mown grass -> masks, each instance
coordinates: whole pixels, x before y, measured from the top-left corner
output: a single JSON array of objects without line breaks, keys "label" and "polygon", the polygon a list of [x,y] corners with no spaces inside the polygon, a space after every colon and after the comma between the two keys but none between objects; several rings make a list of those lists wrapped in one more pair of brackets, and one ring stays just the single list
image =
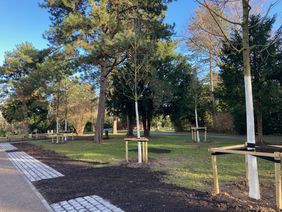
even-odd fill
[{"label": "mown grass", "polygon": [[[229,138],[222,138],[209,136],[208,142],[203,142],[199,144],[192,143],[190,136],[168,136],[154,135],[149,143],[149,147],[158,149],[171,150],[166,153],[149,153],[150,166],[153,170],[166,172],[164,181],[188,188],[192,188],[202,190],[211,190],[213,183],[212,178],[210,156],[207,148],[222,146],[240,144],[244,143],[243,139],[239,137]],[[90,141],[70,141],[66,144],[52,144],[48,142],[35,142],[36,145],[41,145],[43,148],[52,150],[65,155],[73,159],[87,161],[92,161],[114,165],[118,164],[124,161],[124,144],[123,139],[124,135],[116,135],[107,140],[102,144],[98,145]],[[222,155],[218,157],[218,167],[220,182],[225,182],[243,180],[245,173],[244,160],[244,156],[240,155]],[[274,175],[274,166],[272,162],[258,159],[260,179],[263,181],[273,181]],[[129,143],[129,159],[137,161],[137,145],[134,143]]]}]

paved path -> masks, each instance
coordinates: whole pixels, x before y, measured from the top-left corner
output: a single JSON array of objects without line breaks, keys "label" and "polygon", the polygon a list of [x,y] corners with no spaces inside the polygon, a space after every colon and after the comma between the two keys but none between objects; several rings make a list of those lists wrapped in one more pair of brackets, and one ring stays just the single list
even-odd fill
[{"label": "paved path", "polygon": [[47,179],[59,177],[61,177],[64,175],[43,163],[29,155],[24,152],[12,152],[7,154],[10,158],[12,162],[19,171],[23,172],[26,176],[31,182],[36,181],[42,180],[43,179]]},{"label": "paved path", "polygon": [[67,200],[69,201],[64,201],[57,203],[52,204],[51,206],[54,210],[56,212],[106,212],[123,212],[123,210],[111,204],[111,203],[104,199],[98,196],[94,195],[91,196],[81,197],[75,199]]},{"label": "paved path", "polygon": [[6,153],[0,150],[0,210],[2,212],[47,212],[47,209],[43,203],[41,198],[42,198],[39,194],[35,189],[13,165],[9,159]]},{"label": "paved path", "polygon": [[17,148],[9,143],[0,143],[0,150],[7,151],[17,150]]}]

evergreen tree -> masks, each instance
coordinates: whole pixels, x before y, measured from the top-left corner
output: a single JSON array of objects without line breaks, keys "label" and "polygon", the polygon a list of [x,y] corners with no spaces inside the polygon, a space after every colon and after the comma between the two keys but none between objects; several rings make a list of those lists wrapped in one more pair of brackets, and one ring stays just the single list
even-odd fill
[{"label": "evergreen tree", "polygon": [[[278,126],[282,124],[280,112],[281,110],[281,79],[278,78],[282,75],[281,66],[281,45],[282,43],[281,30],[278,30],[273,36],[272,30],[275,19],[274,17],[261,20],[260,16],[252,16],[250,20],[250,26],[255,26],[250,28],[250,35],[249,37],[251,49],[250,54],[250,61],[252,72],[252,79],[254,94],[254,105],[256,121],[256,127],[258,135],[258,142],[263,144],[263,128],[266,128],[265,133],[277,133],[280,131]],[[245,114],[245,110],[243,106],[244,100],[243,73],[242,58],[242,54],[233,51],[229,46],[226,46],[222,49],[224,54],[221,59],[222,61],[220,75],[223,81],[221,87],[217,93],[227,104],[233,115],[235,123],[236,130],[241,133],[245,133],[246,125],[245,120],[241,117]],[[232,43],[239,48],[241,48],[242,39],[238,31],[235,31],[232,36]]]},{"label": "evergreen tree", "polygon": [[46,35],[47,39],[53,44],[54,48],[61,48],[63,45],[63,49],[71,58],[80,57],[80,62],[89,64],[95,67],[90,71],[98,71],[100,89],[96,130],[96,142],[99,143],[102,141],[102,137],[105,113],[105,107],[106,95],[108,87],[108,76],[114,69],[125,61],[127,57],[126,50],[130,47],[128,42],[128,28],[130,28],[131,20],[132,16],[136,11],[141,14],[148,23],[148,26],[155,26],[161,30],[169,32],[167,25],[163,24],[163,12],[167,9],[163,0],[144,1],[134,0],[102,0],[98,1],[94,0],[75,0],[71,1],[61,0],[45,0],[43,7],[47,8],[51,16],[52,25]]}]

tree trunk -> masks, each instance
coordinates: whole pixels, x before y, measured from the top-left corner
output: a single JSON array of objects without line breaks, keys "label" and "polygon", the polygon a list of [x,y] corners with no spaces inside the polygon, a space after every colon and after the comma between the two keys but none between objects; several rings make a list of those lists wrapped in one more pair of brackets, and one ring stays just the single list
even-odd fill
[{"label": "tree trunk", "polygon": [[200,138],[198,128],[199,127],[198,122],[198,117],[197,108],[197,104],[195,104],[195,120],[196,124],[195,122],[196,126],[196,142],[200,142]]},{"label": "tree trunk", "polygon": [[83,135],[84,134],[84,130],[85,126],[81,125],[77,127],[76,130],[77,134],[79,135]]},{"label": "tree trunk", "polygon": [[262,125],[263,121],[262,118],[262,113],[260,112],[258,112],[256,119],[257,117],[257,131],[258,135],[257,142],[259,144],[264,144],[263,129],[263,123]]},{"label": "tree trunk", "polygon": [[147,112],[145,111],[143,115],[142,114],[142,119],[144,132],[144,136],[146,137],[150,137],[150,125],[151,125],[150,121],[150,117],[149,117]]},{"label": "tree trunk", "polygon": [[147,115],[147,126],[146,124],[147,127],[145,131],[144,129],[144,136],[148,138],[150,137],[150,133],[151,123],[150,119]]},{"label": "tree trunk", "polygon": [[139,117],[138,102],[139,101],[135,100],[135,106],[136,120],[137,135],[137,139],[138,138],[142,137],[140,135],[140,126]]},{"label": "tree trunk", "polygon": [[98,108],[96,124],[95,137],[94,139],[97,144],[98,144],[102,143],[103,137],[104,122],[105,116],[105,111],[106,95],[108,83],[106,76],[106,75],[102,70],[100,78],[100,90]]},{"label": "tree trunk", "polygon": [[210,92],[212,103],[212,126],[214,127],[216,109],[215,105],[214,92],[214,85],[213,72],[212,68],[213,56],[210,50],[209,55],[209,69],[210,85]]},{"label": "tree trunk", "polygon": [[57,143],[59,143],[59,139],[58,135],[59,131],[59,119],[57,115],[56,120],[56,135],[57,133],[56,139]]},{"label": "tree trunk", "polygon": [[[68,130],[68,126],[67,119],[65,119],[65,132],[66,134]],[[67,141],[67,136],[65,134],[64,141]]]},{"label": "tree trunk", "polygon": [[146,138],[147,124],[147,119],[145,113],[145,111],[142,115],[142,121],[143,127],[144,135]]},{"label": "tree trunk", "polygon": [[116,135],[117,133],[117,117],[114,117],[113,124],[113,134]]},{"label": "tree trunk", "polygon": [[133,119],[132,114],[129,113],[127,116],[127,136],[133,136],[134,135],[133,132]]},{"label": "tree trunk", "polygon": [[[243,55],[244,77],[245,90],[246,108],[247,130],[247,146],[252,147],[255,145],[255,137],[254,114],[253,105],[252,86],[251,77],[250,58],[249,35],[248,21],[249,19],[249,0],[242,0],[243,10],[243,20],[242,24],[243,38],[242,42],[243,44]],[[257,158],[254,156],[248,155],[248,168],[249,190],[249,198],[260,199],[260,192],[258,175],[257,162]]]},{"label": "tree trunk", "polygon": [[23,108],[24,124],[24,137],[27,138],[28,138],[29,134],[29,130],[28,115],[28,110],[27,105],[25,101],[23,101]]}]

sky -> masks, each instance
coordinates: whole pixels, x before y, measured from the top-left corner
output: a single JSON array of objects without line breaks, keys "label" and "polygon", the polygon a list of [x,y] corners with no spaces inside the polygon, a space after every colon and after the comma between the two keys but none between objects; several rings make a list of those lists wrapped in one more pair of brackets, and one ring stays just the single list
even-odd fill
[{"label": "sky", "polygon": [[[42,35],[49,27],[50,22],[48,12],[44,9],[39,7],[40,0],[0,0],[0,65],[3,65],[4,56],[4,52],[13,50],[16,45],[27,41],[32,43],[36,48],[41,49],[47,47],[48,41],[44,39]],[[193,0],[178,0],[169,4],[166,20],[165,21],[169,23],[174,23],[176,32],[175,37],[176,38],[183,35],[188,22],[192,18],[195,8],[199,5]],[[272,13],[278,13],[278,23],[282,24],[281,18],[282,16],[282,0],[273,9]],[[273,0],[265,0],[269,2]]]}]

